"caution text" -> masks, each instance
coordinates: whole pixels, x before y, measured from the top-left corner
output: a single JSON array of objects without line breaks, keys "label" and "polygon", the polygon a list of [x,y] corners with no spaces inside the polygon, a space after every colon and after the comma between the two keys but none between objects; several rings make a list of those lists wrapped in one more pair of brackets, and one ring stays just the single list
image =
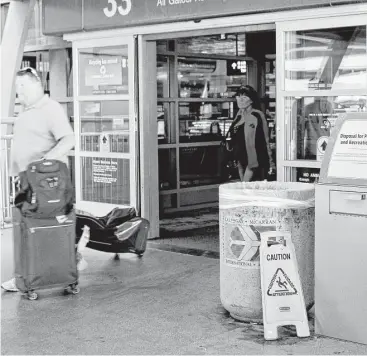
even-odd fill
[{"label": "caution text", "polygon": [[279,260],[290,260],[291,258],[290,253],[284,253],[282,254],[269,254],[267,255],[267,259],[268,261]]}]

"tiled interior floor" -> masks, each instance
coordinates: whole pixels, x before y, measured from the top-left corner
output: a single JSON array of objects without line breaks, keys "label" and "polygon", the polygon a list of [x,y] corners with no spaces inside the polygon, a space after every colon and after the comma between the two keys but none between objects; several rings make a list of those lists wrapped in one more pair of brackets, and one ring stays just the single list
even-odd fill
[{"label": "tiled interior floor", "polygon": [[183,248],[204,250],[214,252],[219,252],[219,213],[218,208],[207,208],[194,211],[183,212],[169,215],[160,221],[160,238],[154,240],[155,243],[159,243],[177,246]]}]

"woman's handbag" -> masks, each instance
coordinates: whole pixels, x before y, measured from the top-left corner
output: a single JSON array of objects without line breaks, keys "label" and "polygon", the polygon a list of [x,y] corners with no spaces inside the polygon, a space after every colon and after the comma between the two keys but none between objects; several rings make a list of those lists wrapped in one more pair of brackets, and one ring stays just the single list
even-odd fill
[{"label": "woman's handbag", "polygon": [[234,178],[238,176],[237,162],[234,157],[233,146],[232,137],[231,139],[232,125],[221,142],[219,151],[220,167],[220,178],[221,182],[227,182]]}]

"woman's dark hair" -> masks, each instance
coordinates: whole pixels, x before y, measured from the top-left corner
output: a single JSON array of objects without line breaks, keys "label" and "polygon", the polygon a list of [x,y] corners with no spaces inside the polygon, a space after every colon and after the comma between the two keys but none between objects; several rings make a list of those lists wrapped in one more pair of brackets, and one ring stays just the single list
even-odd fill
[{"label": "woman's dark hair", "polygon": [[260,100],[258,95],[255,89],[249,85],[245,85],[240,87],[239,87],[236,93],[236,96],[239,96],[244,95],[250,98],[252,102],[252,107],[255,109],[260,110]]}]

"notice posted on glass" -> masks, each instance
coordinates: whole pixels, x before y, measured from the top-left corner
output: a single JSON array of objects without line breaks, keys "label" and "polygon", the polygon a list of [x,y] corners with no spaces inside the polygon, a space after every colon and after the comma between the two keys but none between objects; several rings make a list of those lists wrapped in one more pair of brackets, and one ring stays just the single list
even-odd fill
[{"label": "notice posted on glass", "polygon": [[346,120],[342,126],[340,131],[337,137],[331,159],[329,164],[328,175],[334,177],[340,178],[361,179],[367,179],[367,119],[363,120]]}]

